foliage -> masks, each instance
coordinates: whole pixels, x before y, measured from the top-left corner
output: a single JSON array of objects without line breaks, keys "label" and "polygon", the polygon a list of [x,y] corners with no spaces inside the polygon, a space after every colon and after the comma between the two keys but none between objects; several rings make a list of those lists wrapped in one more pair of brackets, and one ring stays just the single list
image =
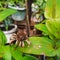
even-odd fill
[{"label": "foliage", "polygon": [[11,21],[9,17],[7,17],[4,21],[5,30],[7,31],[10,25],[11,23],[12,25],[12,19]]},{"label": "foliage", "polygon": [[[35,27],[43,32],[43,36],[41,37],[30,37],[29,40],[31,41],[31,45],[29,46],[23,47],[25,48],[19,47],[15,49],[14,49],[13,45],[11,48],[9,45],[8,49],[4,46],[2,51],[2,48],[0,52],[2,52],[4,49],[4,54],[6,52],[8,53],[4,55],[3,53],[3,55],[4,59],[9,60],[10,60],[10,59],[12,55],[14,59],[15,57],[15,60],[21,60],[19,59],[25,60],[23,59],[28,60],[29,60],[31,56],[27,55],[25,55],[25,58],[21,52],[32,54],[41,55],[43,55],[51,57],[56,56],[60,57],[60,22],[59,15],[60,17],[59,13],[60,13],[59,9],[60,11],[59,6],[60,5],[59,2],[60,0],[47,0],[47,4],[45,10],[45,16],[47,20],[46,21],[44,25],[43,23],[35,25]],[[7,54],[10,55],[9,59],[8,57],[7,59]],[[0,36],[1,40],[2,40],[2,39]],[[6,48],[7,50],[8,51],[5,50]],[[59,58],[55,59],[58,60],[58,59]],[[7,52],[10,51],[9,53]],[[11,51],[11,55],[10,53]],[[33,58],[31,59],[33,60]]]},{"label": "foliage", "polygon": [[7,46],[5,45],[6,43],[6,38],[3,32],[0,30],[0,58],[3,58],[5,60],[13,60],[12,58],[13,56],[14,60],[27,60],[31,59],[32,60],[36,60],[38,59],[33,56],[27,54],[23,55],[24,54],[20,51],[20,47],[16,47],[15,45],[11,46]]},{"label": "foliage", "polygon": [[9,16],[16,12],[16,10],[10,9],[5,9],[1,11],[0,14],[0,23],[2,21]]},{"label": "foliage", "polygon": [[3,32],[0,30],[0,46],[5,44],[6,42],[6,38]]},{"label": "foliage", "polygon": [[25,0],[0,0],[0,7],[1,9],[0,10],[3,9],[7,8],[8,6],[9,5],[17,7],[25,7]]},{"label": "foliage", "polygon": [[[60,14],[59,16],[60,11],[58,10],[60,10],[59,7],[60,6],[59,2],[60,0],[47,0],[47,4],[45,10],[45,16],[47,20],[46,21],[43,25],[43,23],[35,25],[35,27],[43,32],[43,36],[41,37],[30,37],[31,43],[32,45],[29,47],[25,48],[21,48],[21,52],[22,51],[26,53],[28,53],[35,54],[42,55],[42,54],[46,56],[55,56],[60,57],[60,16],[59,18]],[[57,60],[59,58],[55,59]],[[34,49],[34,47],[35,47],[35,48]],[[38,51],[37,52],[37,50],[38,50]]]},{"label": "foliage", "polygon": [[6,19],[8,20],[5,19],[7,18],[11,15],[17,12],[16,10],[5,8],[7,9],[2,10],[0,13],[0,22],[4,21],[5,23],[4,22],[6,30],[8,30],[8,28],[10,24],[11,20]]},{"label": "foliage", "polygon": [[[0,30],[0,58],[3,58],[4,60],[13,60],[14,59],[14,60],[29,60],[30,59],[30,60],[37,60],[37,58],[35,58],[34,56],[31,56],[31,55],[25,54],[24,56],[23,53],[20,51],[20,47],[15,47],[15,45],[14,46],[6,46],[6,40],[7,40],[4,33]],[[8,9],[8,8],[5,8],[2,6],[0,8],[4,8],[0,10],[0,22],[5,21],[6,22],[5,20],[8,16],[12,15],[13,13],[17,12],[16,10],[13,10],[13,9]],[[8,22],[8,23],[10,23]],[[9,24],[8,24],[9,25]]]},{"label": "foliage", "polygon": [[2,1],[0,0],[0,10],[2,10],[6,9],[8,3],[6,2],[8,1]]},{"label": "foliage", "polygon": [[36,10],[38,10],[42,11],[43,14],[45,8],[46,2],[45,0],[33,0],[34,4],[38,6],[37,8],[35,7]]},{"label": "foliage", "polygon": [[11,6],[15,6],[24,7],[25,5],[25,0],[8,0],[8,4],[13,5]]},{"label": "foliage", "polygon": [[16,10],[10,9],[7,7],[8,2],[6,1],[0,1],[0,22],[4,21],[5,27],[5,28],[7,31],[10,24],[10,21],[12,20],[6,20],[6,18],[7,18],[11,15],[17,12]]},{"label": "foliage", "polygon": [[44,11],[46,4],[47,1],[43,0],[33,0],[32,6],[32,10],[33,14],[32,12],[32,17],[36,19],[36,21],[34,20],[36,22],[41,22],[42,21],[44,17],[43,18],[44,12]]},{"label": "foliage", "polygon": [[[59,9],[58,8],[59,2],[58,4],[59,0],[57,0],[57,3],[56,0],[55,1],[53,0],[48,0],[47,3],[46,9],[45,12],[45,17],[48,19],[45,24],[39,24],[35,26],[35,27],[42,31],[49,36],[49,40],[50,38],[53,42],[54,40],[53,45],[54,46],[52,46],[54,50],[56,55],[60,57],[58,53],[60,48],[59,43],[58,43],[60,40],[60,26],[59,13],[58,15]],[[45,27],[44,28],[44,26],[45,26]],[[40,28],[38,28],[38,27],[39,27]]]}]

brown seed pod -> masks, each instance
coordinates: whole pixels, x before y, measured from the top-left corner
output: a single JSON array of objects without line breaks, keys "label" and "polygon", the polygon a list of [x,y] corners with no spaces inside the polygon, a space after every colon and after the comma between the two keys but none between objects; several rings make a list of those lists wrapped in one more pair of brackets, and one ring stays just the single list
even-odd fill
[{"label": "brown seed pod", "polygon": [[27,34],[25,30],[24,29],[22,30],[17,30],[19,31],[15,34],[14,32],[12,35],[10,41],[10,45],[13,44],[14,40],[15,42],[15,44],[21,47],[24,47],[25,45],[25,41],[29,46],[31,44],[27,36]]}]

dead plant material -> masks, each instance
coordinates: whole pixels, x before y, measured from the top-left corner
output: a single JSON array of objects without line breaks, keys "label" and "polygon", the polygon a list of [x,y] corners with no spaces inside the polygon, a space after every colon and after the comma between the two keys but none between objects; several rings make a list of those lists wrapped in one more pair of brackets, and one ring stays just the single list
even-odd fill
[{"label": "dead plant material", "polygon": [[17,33],[13,33],[10,39],[10,44],[9,42],[10,45],[15,43],[17,46],[24,47],[25,45],[25,41],[28,45],[28,47],[31,43],[28,38],[26,30],[24,29],[20,30],[20,28]]}]

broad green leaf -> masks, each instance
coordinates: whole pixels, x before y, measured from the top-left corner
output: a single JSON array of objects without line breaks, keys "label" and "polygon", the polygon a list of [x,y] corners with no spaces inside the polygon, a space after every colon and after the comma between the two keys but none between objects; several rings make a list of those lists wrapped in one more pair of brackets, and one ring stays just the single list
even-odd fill
[{"label": "broad green leaf", "polygon": [[52,13],[53,3],[52,1],[54,0],[48,0],[46,5],[45,12],[45,17],[49,19],[53,18],[52,17]]},{"label": "broad green leaf", "polygon": [[55,24],[57,23],[55,21],[57,20],[50,20],[52,21],[48,20],[46,22],[46,26],[49,32],[54,35],[57,39],[60,39],[60,30]]},{"label": "broad green leaf", "polygon": [[0,46],[0,55],[1,59],[4,53],[3,47],[5,46]]},{"label": "broad green leaf", "polygon": [[22,60],[23,56],[22,58],[22,54],[20,50],[18,49],[20,48],[15,47],[17,48],[11,47],[11,53],[14,59],[17,60]]},{"label": "broad green leaf", "polygon": [[5,35],[0,29],[0,46],[5,44],[7,40]]},{"label": "broad green leaf", "polygon": [[49,36],[53,41],[54,37],[49,31],[46,26],[46,24],[36,24],[35,27],[36,28],[39,30],[41,30],[43,33],[43,35],[49,35]]},{"label": "broad green leaf", "polygon": [[3,56],[4,60],[11,60],[11,56],[10,47],[8,46],[4,46],[3,49]]},{"label": "broad green leaf", "polygon": [[59,4],[60,0],[47,0],[47,2],[45,10],[45,17],[49,19],[56,18],[58,18],[59,20],[60,16],[60,2]]},{"label": "broad green leaf", "polygon": [[59,9],[60,5],[60,2],[59,4],[60,0],[56,0],[56,7],[55,5],[56,9],[56,18],[60,18],[60,7]]},{"label": "broad green leaf", "polygon": [[38,55],[42,55],[51,56],[55,56],[56,53],[54,52],[53,45],[53,41],[48,38],[44,37],[30,37],[31,45],[23,48],[20,48],[21,51],[25,53],[35,54]]},{"label": "broad green leaf", "polygon": [[60,31],[60,19],[57,19],[53,20],[54,22],[55,27]]},{"label": "broad green leaf", "polygon": [[53,39],[51,40],[56,41],[54,40],[55,38],[56,37],[49,32],[49,35],[48,35],[50,39]]},{"label": "broad green leaf", "polygon": [[6,9],[0,12],[0,23],[2,21],[9,16],[17,12],[16,10],[10,9]]},{"label": "broad green leaf", "polygon": [[47,34],[48,34],[48,30],[45,24],[36,24],[35,27],[36,28],[41,31],[42,31]]},{"label": "broad green leaf", "polygon": [[11,47],[11,53],[14,59],[17,60],[30,60],[28,59],[32,60],[36,60],[38,59],[33,56],[25,54],[23,57],[23,53],[20,51],[20,47],[16,47],[15,49],[15,47]]},{"label": "broad green leaf", "polygon": [[37,58],[31,55],[28,55],[24,56],[22,60],[39,60]]},{"label": "broad green leaf", "polygon": [[5,35],[0,29],[0,56],[2,57],[4,51],[3,48],[7,40]]}]

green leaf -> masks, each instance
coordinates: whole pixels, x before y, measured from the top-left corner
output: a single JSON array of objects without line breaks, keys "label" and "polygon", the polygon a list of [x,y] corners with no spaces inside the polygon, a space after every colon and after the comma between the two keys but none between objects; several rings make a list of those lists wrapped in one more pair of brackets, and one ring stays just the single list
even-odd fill
[{"label": "green leaf", "polygon": [[3,48],[7,40],[5,35],[0,29],[0,56],[2,57],[4,51]]},{"label": "green leaf", "polygon": [[59,9],[60,5],[60,2],[59,4],[60,0],[47,0],[47,2],[45,10],[45,17],[49,19],[56,18],[60,18],[60,7]]},{"label": "green leaf", "polygon": [[48,0],[46,5],[45,12],[45,17],[49,19],[53,18],[52,17],[52,12],[53,2],[52,1],[54,0]]},{"label": "green leaf", "polygon": [[5,44],[7,40],[5,35],[0,29],[0,46]]},{"label": "green leaf", "polygon": [[43,24],[39,23],[41,24],[36,24],[35,27],[36,28],[39,30],[41,30],[43,33],[43,35],[49,35],[49,37],[53,40],[55,38],[49,31],[46,26],[46,24]]},{"label": "green leaf", "polygon": [[11,56],[10,47],[9,46],[5,46],[3,47],[3,51],[4,55],[3,53],[3,59],[6,60],[11,60]]},{"label": "green leaf", "polygon": [[59,4],[60,0],[56,0],[56,18],[60,18],[60,7],[59,9],[60,6],[60,2]]},{"label": "green leaf", "polygon": [[17,60],[22,60],[23,56],[22,58],[22,54],[20,50],[18,49],[20,48],[15,47],[17,48],[11,47],[11,53],[14,59]]},{"label": "green leaf", "polygon": [[[49,32],[53,35],[58,39],[60,39],[60,28],[56,27],[59,26],[57,24],[58,21],[56,20],[50,20],[52,21],[48,20],[46,22],[46,26]],[[58,24],[59,24],[60,23],[58,23]],[[56,26],[56,25],[57,25],[58,26]]]},{"label": "green leaf", "polygon": [[[10,46],[4,46],[2,43],[0,46],[0,57],[4,59],[5,60],[11,60],[11,57]],[[2,34],[1,36],[3,36]]]},{"label": "green leaf", "polygon": [[31,55],[28,55],[24,56],[22,60],[39,60],[37,58]]},{"label": "green leaf", "polygon": [[44,33],[48,34],[48,30],[45,24],[36,24],[35,27],[36,28],[39,30],[43,31]]},{"label": "green leaf", "polygon": [[53,41],[48,38],[44,37],[30,37],[31,44],[28,48],[28,45],[27,47],[21,48],[20,49],[22,52],[27,53],[39,55],[43,55],[50,56],[55,56],[56,53],[54,52],[55,50],[53,48]]},{"label": "green leaf", "polygon": [[28,59],[32,60],[36,60],[38,59],[33,56],[25,54],[23,57],[23,53],[20,51],[20,47],[16,47],[16,48],[12,46],[11,49],[11,53],[14,59],[17,60],[30,60]]},{"label": "green leaf", "polygon": [[0,22],[4,20],[6,20],[4,19],[11,15],[17,12],[16,10],[10,9],[6,9],[0,12]]}]

